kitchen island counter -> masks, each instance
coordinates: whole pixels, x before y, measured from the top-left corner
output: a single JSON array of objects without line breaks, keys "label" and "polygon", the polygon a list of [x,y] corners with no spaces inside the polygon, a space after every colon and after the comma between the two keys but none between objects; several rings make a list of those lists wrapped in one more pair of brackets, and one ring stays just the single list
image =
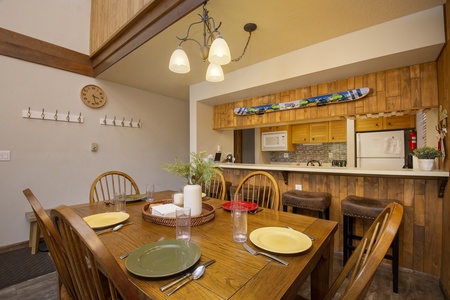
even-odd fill
[{"label": "kitchen island counter", "polygon": [[253,164],[231,163],[220,163],[219,166],[225,169],[231,169],[271,171],[284,171],[295,172],[318,173],[338,174],[357,175],[390,176],[413,177],[449,177],[449,172],[440,170],[423,171],[419,169],[405,169],[393,170],[371,169],[367,169],[351,167],[304,166],[298,166],[295,164]]}]

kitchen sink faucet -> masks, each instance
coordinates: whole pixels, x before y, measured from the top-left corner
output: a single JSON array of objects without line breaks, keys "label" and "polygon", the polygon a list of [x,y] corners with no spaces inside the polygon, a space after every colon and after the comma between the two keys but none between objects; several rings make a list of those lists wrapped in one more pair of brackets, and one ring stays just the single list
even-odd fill
[{"label": "kitchen sink faucet", "polygon": [[309,166],[311,162],[311,166],[315,166],[315,162],[316,164],[317,162],[318,166],[322,166],[320,162],[321,161],[315,160],[311,160],[307,162],[307,166]]}]

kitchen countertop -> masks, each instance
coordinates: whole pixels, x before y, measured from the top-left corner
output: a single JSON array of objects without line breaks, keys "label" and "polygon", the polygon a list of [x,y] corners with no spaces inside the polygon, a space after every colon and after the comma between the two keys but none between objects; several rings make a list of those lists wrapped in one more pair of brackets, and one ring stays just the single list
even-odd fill
[{"label": "kitchen countertop", "polygon": [[220,163],[219,166],[225,169],[237,169],[258,170],[281,171],[317,173],[360,175],[377,175],[394,176],[417,177],[449,177],[449,172],[447,171],[439,170],[423,171],[419,169],[409,169],[391,170],[369,169],[350,167],[313,166],[298,166],[295,164],[253,164],[231,163]]}]

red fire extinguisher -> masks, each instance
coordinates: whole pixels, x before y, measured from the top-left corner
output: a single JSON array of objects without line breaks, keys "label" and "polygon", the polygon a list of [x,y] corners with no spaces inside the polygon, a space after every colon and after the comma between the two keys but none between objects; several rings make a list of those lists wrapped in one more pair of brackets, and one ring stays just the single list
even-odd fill
[{"label": "red fire extinguisher", "polygon": [[417,136],[415,130],[411,130],[410,135],[410,150],[415,150],[417,147]]}]

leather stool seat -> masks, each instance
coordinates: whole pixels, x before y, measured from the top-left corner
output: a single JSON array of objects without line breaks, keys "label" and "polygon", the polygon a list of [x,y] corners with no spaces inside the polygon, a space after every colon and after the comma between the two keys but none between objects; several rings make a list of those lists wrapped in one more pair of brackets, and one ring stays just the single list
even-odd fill
[{"label": "leather stool seat", "polygon": [[[341,201],[341,212],[344,217],[343,228],[344,243],[343,263],[345,264],[355,248],[357,247],[353,245],[353,240],[361,240],[361,236],[358,236],[353,233],[353,228],[354,218],[358,218],[370,220],[376,219],[386,206],[392,202],[401,203],[394,199],[379,199],[350,195]],[[398,293],[398,274],[399,252],[399,243],[398,232],[391,245],[392,250],[392,254],[387,254],[384,258],[392,260],[393,286],[394,293]]]},{"label": "leather stool seat", "polygon": [[291,190],[283,193],[282,198],[283,211],[287,211],[287,207],[289,206],[293,208],[293,212],[296,213],[297,208],[316,211],[319,212],[319,217],[323,219],[323,215],[325,212],[325,218],[329,220],[329,209],[331,202],[332,197],[330,193],[322,192],[312,192],[296,190]]},{"label": "leather stool seat", "polygon": [[400,203],[399,201],[392,199],[375,199],[364,197],[349,195],[341,202],[341,213],[348,216],[369,219],[376,219],[377,217],[389,203],[395,202]]}]

